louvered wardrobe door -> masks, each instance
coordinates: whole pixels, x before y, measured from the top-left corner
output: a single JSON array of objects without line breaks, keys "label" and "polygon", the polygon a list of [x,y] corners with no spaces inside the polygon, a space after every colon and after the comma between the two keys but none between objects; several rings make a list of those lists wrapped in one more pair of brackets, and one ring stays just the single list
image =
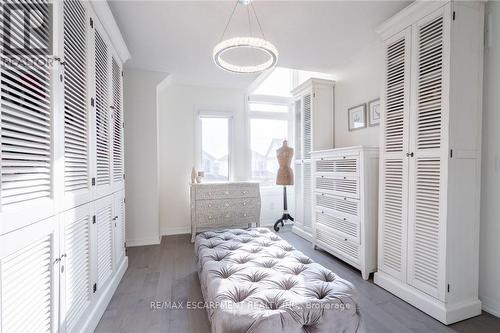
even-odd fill
[{"label": "louvered wardrobe door", "polygon": [[94,211],[96,223],[94,224],[97,244],[97,251],[96,255],[97,263],[97,279],[96,277],[97,290],[101,290],[107,283],[113,271],[113,217],[114,219],[113,210],[113,196],[111,195],[100,199],[95,202],[95,211]]},{"label": "louvered wardrobe door", "polygon": [[378,266],[380,270],[396,278],[404,281],[406,277],[406,248],[408,177],[408,159],[406,155],[408,151],[409,118],[410,50],[410,27],[385,42],[385,79],[382,114],[381,130],[383,134],[383,143],[381,151],[380,193],[379,216],[379,241]]},{"label": "louvered wardrobe door", "polygon": [[114,233],[115,255],[115,270],[120,265],[125,255],[125,203],[124,190],[114,193]]},{"label": "louvered wardrobe door", "polygon": [[62,219],[62,227],[60,236],[61,242],[61,256],[63,265],[61,285],[61,325],[62,332],[75,332],[81,327],[82,321],[86,319],[92,295],[91,270],[91,239],[92,213],[91,204],[86,204],[64,213]]},{"label": "louvered wardrobe door", "polygon": [[51,218],[33,224],[29,226],[0,237],[0,332],[58,332],[58,306],[59,270],[58,256],[57,225],[57,218]]},{"label": "louvered wardrobe door", "polygon": [[444,136],[447,131],[447,108],[443,100],[443,95],[447,89],[446,84],[446,76],[448,71],[444,57],[447,53],[449,29],[448,15],[444,15],[443,11],[439,11],[414,26],[414,39],[415,43],[414,54],[415,74],[413,87],[415,91],[412,103],[414,110],[412,117],[411,149],[415,156],[410,159],[410,174],[415,175],[410,179],[408,249],[408,283],[430,295],[444,299],[444,222],[442,211],[442,195],[446,192],[444,177],[444,166],[447,162],[447,141]]},{"label": "louvered wardrobe door", "polygon": [[29,2],[16,2],[17,11],[10,11],[10,16],[6,11],[7,4],[0,5],[0,16],[3,20],[8,16],[10,20],[10,28],[6,37],[7,29],[0,29],[0,39],[4,41],[10,38],[11,52],[7,52],[7,45],[2,45],[2,69],[0,73],[0,218],[0,235],[33,222],[53,215],[53,153],[53,133],[51,100],[53,95],[51,84],[51,67],[45,65],[47,54],[27,56],[34,64],[23,65],[24,56],[15,48],[24,43],[24,17],[32,17],[24,13],[36,13],[43,19],[40,28],[33,32],[36,36],[36,46],[42,48],[51,44],[51,31],[48,25],[51,15],[52,8],[47,1],[39,1],[35,3]]},{"label": "louvered wardrobe door", "polygon": [[302,130],[303,150],[302,154],[304,160],[311,160],[312,142],[312,94],[308,94],[304,95],[302,102],[303,103],[302,110],[303,113],[302,118]]},{"label": "louvered wardrobe door", "polygon": [[295,198],[295,223],[298,227],[303,228],[304,213],[303,188],[303,164],[300,160],[295,162],[294,177],[295,177],[294,184],[295,194],[294,192]]},{"label": "louvered wardrobe door", "polygon": [[302,146],[303,142],[302,125],[302,101],[301,99],[297,99],[294,104],[294,122],[295,146],[295,159],[297,160],[301,160],[302,158]]},{"label": "louvered wardrobe door", "polygon": [[95,197],[101,197],[112,193],[112,151],[111,147],[112,143],[112,132],[110,106],[111,101],[110,96],[110,53],[105,35],[101,33],[99,29],[95,29],[95,88],[96,92],[95,97]]},{"label": "louvered wardrobe door", "polygon": [[307,161],[309,162],[304,162],[302,170],[303,174],[303,224],[304,231],[308,233],[312,232],[312,199],[312,174],[311,161]]},{"label": "louvered wardrobe door", "polygon": [[123,147],[123,133],[124,127],[122,95],[122,71],[120,61],[113,57],[112,60],[112,127],[112,161],[113,169],[112,175],[113,189],[114,191],[122,189],[124,185],[124,170]]},{"label": "louvered wardrobe door", "polygon": [[85,202],[90,201],[91,189],[91,176],[89,146],[90,148],[90,133],[88,86],[89,69],[88,58],[89,35],[88,18],[86,4],[80,1],[72,0],[63,1],[64,21],[63,25],[64,29],[64,89],[64,202],[65,208],[71,208]]}]

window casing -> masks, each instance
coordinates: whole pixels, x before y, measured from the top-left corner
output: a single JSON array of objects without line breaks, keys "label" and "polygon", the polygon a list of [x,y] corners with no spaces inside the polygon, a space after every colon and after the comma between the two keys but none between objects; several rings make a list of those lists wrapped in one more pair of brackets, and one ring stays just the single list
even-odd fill
[{"label": "window casing", "polygon": [[206,182],[218,182],[233,180],[232,171],[232,152],[233,116],[231,112],[213,111],[202,110],[197,112],[195,122],[195,163],[197,171],[204,171],[204,176],[203,180]]},{"label": "window casing", "polygon": [[293,135],[291,106],[289,98],[263,96],[250,96],[247,107],[249,136],[249,154],[250,162],[249,179],[260,182],[262,186],[274,186],[277,172],[279,165],[276,156],[276,151],[282,144],[283,140],[288,140],[289,144],[293,146]]}]

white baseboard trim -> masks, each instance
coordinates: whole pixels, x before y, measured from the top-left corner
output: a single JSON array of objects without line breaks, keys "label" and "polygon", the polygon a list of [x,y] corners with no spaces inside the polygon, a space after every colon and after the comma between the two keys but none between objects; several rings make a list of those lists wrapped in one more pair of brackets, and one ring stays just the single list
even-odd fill
[{"label": "white baseboard trim", "polygon": [[162,236],[169,235],[189,234],[191,233],[191,226],[189,225],[187,226],[180,226],[172,227],[162,228],[161,233]]},{"label": "white baseboard trim", "polygon": [[293,225],[292,230],[294,233],[308,241],[312,242],[312,235]]},{"label": "white baseboard trim", "polygon": [[447,325],[482,314],[481,313],[481,301],[477,300],[470,300],[451,304],[442,302],[410,286],[405,284],[381,271],[377,271],[374,276],[374,283],[385,289],[424,312]]},{"label": "white baseboard trim", "polygon": [[97,302],[93,307],[86,321],[83,325],[80,331],[82,333],[92,333],[96,328],[109,303],[119,284],[128,266],[128,257],[125,257],[117,271],[114,275],[112,279],[107,285],[100,293],[100,297]]},{"label": "white baseboard trim", "polygon": [[500,302],[489,297],[485,296],[480,296],[480,299],[482,303],[482,308],[484,311],[489,313],[497,317],[500,317]]},{"label": "white baseboard trim", "polygon": [[154,245],[160,244],[161,238],[162,237],[144,237],[146,238],[142,238],[128,239],[126,241],[126,246],[129,247],[141,246]]}]

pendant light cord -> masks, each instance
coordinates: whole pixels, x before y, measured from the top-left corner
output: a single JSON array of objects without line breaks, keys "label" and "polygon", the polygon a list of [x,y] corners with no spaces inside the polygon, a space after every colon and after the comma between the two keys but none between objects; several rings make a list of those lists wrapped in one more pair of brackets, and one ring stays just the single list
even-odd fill
[{"label": "pendant light cord", "polygon": [[231,14],[227,22],[224,30],[220,39],[220,41],[222,41],[224,37],[230,23],[232,18],[233,18],[234,14],[239,2],[239,0],[236,0],[236,2]]},{"label": "pendant light cord", "polygon": [[264,40],[265,38],[265,36],[261,25],[257,15],[256,11],[254,7],[253,2],[251,2],[250,5],[251,6],[255,16],[257,22],[262,36],[263,38]]}]

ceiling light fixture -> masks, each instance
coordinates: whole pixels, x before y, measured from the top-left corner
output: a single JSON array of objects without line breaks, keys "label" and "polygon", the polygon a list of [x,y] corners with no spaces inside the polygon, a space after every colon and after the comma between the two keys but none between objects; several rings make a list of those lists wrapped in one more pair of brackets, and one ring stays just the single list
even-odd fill
[{"label": "ceiling light fixture", "polygon": [[[223,69],[235,73],[258,73],[271,68],[277,64],[278,56],[278,52],[276,48],[273,44],[266,40],[254,7],[252,1],[253,0],[237,0],[230,17],[222,34],[220,42],[214,47],[213,54],[214,63]],[[224,37],[227,30],[239,3],[247,7],[247,12],[250,36],[246,37],[235,37],[224,40]],[[247,65],[241,65],[235,64],[223,59],[223,55],[227,52],[236,50],[237,49],[251,49],[259,51],[267,56],[268,60],[257,64]],[[250,6],[258,24],[262,38],[256,37],[252,37]]]}]

